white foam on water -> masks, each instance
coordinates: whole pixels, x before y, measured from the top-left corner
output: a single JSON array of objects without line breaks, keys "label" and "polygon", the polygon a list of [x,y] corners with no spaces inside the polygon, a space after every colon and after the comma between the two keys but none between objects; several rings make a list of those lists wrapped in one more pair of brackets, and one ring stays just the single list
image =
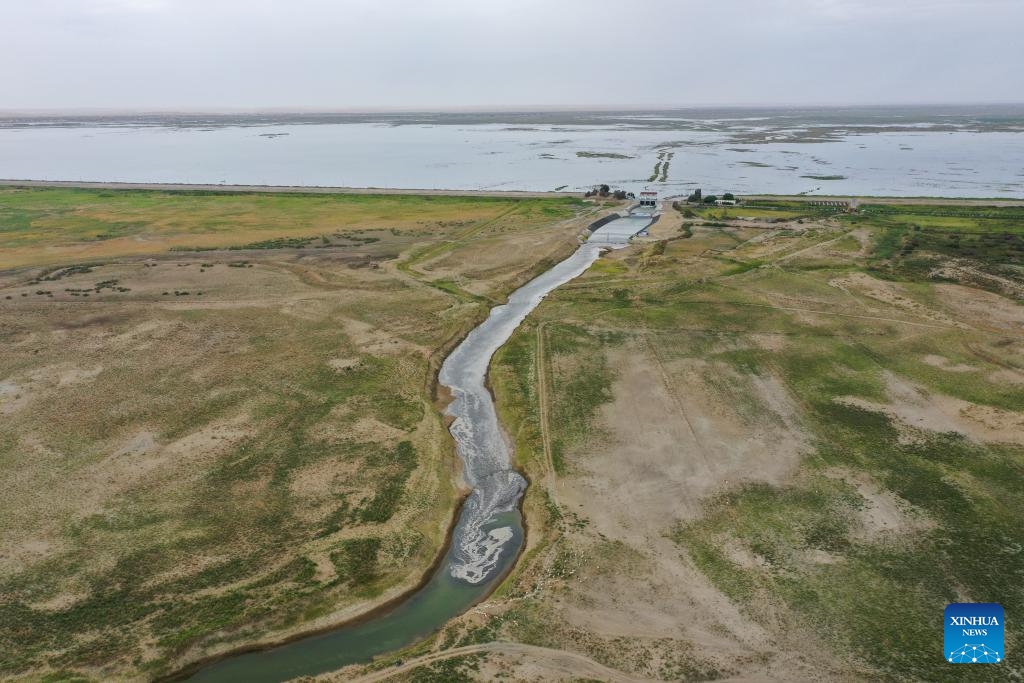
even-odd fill
[{"label": "white foam on water", "polygon": [[[486,530],[499,513],[514,511],[526,487],[526,480],[512,469],[510,449],[501,430],[492,398],[485,382],[491,356],[509,339],[516,328],[549,292],[582,274],[610,244],[584,243],[574,254],[514,292],[506,304],[492,309],[488,319],[472,331],[446,359],[439,374],[439,381],[451,391],[453,399],[445,412],[453,418],[450,430],[463,466],[463,479],[473,489],[464,506],[454,534],[451,575],[474,584],[484,581],[497,565],[504,548],[515,536],[510,527]],[[627,246],[629,238],[624,236],[611,247]],[[636,225],[636,217],[621,219]],[[633,232],[644,226],[638,225]]]},{"label": "white foam on water", "polygon": [[453,563],[451,570],[452,576],[473,584],[477,584],[483,581],[497,564],[505,545],[514,538],[514,533],[511,527],[506,526],[493,529],[485,533],[481,530],[475,530],[475,533],[466,535],[460,548],[470,560],[459,563]]}]

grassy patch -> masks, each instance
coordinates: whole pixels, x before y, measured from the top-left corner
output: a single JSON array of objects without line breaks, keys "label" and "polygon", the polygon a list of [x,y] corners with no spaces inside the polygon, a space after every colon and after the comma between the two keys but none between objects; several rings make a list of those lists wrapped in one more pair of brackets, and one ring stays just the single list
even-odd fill
[{"label": "grassy patch", "polygon": [[330,557],[338,572],[339,581],[354,586],[363,586],[370,583],[378,578],[378,557],[381,545],[380,538],[370,538],[349,539],[342,541],[338,550],[331,552]]},{"label": "grassy patch", "polygon": [[553,378],[551,387],[550,418],[553,435],[552,444],[552,460],[557,472],[565,471],[565,451],[583,443],[594,434],[593,418],[601,405],[612,400],[611,386],[614,379],[614,371],[605,358],[604,345],[615,341],[614,336],[594,337],[583,328],[567,325],[549,326],[549,352],[551,357]]},{"label": "grassy patch", "polygon": [[387,464],[390,473],[378,487],[372,498],[365,505],[353,513],[363,522],[374,523],[380,523],[388,521],[397,509],[402,496],[404,495],[406,482],[417,465],[415,450],[410,441],[403,441],[398,446],[393,456]]},{"label": "grassy patch", "polygon": [[970,258],[992,264],[1024,264],[1024,208],[987,208],[869,205],[861,208],[857,215],[844,218],[851,223],[879,228],[880,235],[875,245],[875,257],[882,259],[900,258],[908,259],[918,252],[928,252],[953,257]]},{"label": "grassy patch", "polygon": [[489,378],[496,397],[502,423],[514,439],[515,457],[520,466],[525,466],[532,460],[543,455],[536,358],[537,332],[533,325],[525,325],[520,327],[512,337],[495,355]]},{"label": "grassy patch", "polygon": [[724,277],[738,275],[757,269],[764,265],[764,262],[756,260],[745,262],[739,262],[732,259],[722,259],[725,261],[735,264],[720,274]]},{"label": "grassy patch", "polygon": [[307,246],[320,237],[346,231],[350,239],[366,237],[350,231],[387,230],[378,249],[384,250],[392,241],[409,242],[404,233],[426,231],[427,235],[440,236],[462,225],[490,220],[512,209],[524,217],[553,217],[570,214],[581,205],[577,199],[517,199],[470,197],[395,195],[318,195],[250,193],[178,192],[135,190],[100,191],[96,190],[0,188],[0,268],[158,252],[176,248],[201,250],[237,247],[260,249]]}]

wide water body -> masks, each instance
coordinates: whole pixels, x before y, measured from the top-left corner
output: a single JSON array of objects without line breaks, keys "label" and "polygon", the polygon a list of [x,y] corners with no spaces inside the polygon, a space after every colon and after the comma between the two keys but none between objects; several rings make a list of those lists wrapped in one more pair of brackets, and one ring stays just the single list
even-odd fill
[{"label": "wide water body", "polygon": [[598,258],[603,248],[624,246],[630,237],[651,222],[649,216],[630,216],[608,224],[589,242],[582,244],[574,254],[514,292],[505,305],[493,308],[487,320],[473,330],[444,361],[438,378],[454,396],[446,411],[454,419],[450,428],[463,466],[463,478],[472,490],[462,508],[447,555],[426,585],[390,612],[361,623],[271,649],[232,657],[204,668],[187,680],[198,682],[219,682],[275,683],[297,677],[319,674],[405,647],[425,637],[487,595],[512,564],[525,539],[518,504],[527,483],[512,467],[510,449],[501,431],[494,404],[485,380],[492,355],[508,340],[516,328],[549,292],[583,273]]},{"label": "wide water body", "polygon": [[491,190],[580,190],[602,182],[635,191],[648,187],[667,194],[684,194],[699,186],[709,193],[827,194],[901,196],[1024,197],[1024,107],[1006,109],[953,111],[886,109],[753,111],[749,110],[538,114],[313,117],[303,123],[295,116],[182,120],[173,117],[94,119],[84,121],[0,120],[0,178],[47,180]]}]

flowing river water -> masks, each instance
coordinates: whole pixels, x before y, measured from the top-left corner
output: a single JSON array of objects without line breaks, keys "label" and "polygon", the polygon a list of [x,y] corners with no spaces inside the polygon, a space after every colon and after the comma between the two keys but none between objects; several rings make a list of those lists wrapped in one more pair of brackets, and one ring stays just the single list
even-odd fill
[{"label": "flowing river water", "polygon": [[419,590],[386,613],[358,623],[268,649],[225,658],[199,670],[187,680],[201,683],[220,682],[275,683],[301,676],[316,675],[408,646],[432,633],[488,595],[513,564],[525,539],[519,504],[527,481],[512,468],[510,448],[501,429],[486,380],[490,359],[548,293],[585,272],[604,249],[621,247],[654,220],[649,215],[637,214],[620,218],[598,229],[572,255],[512,293],[506,304],[499,306],[455,348],[442,364],[438,381],[450,389],[453,399],[446,411],[453,419],[450,430],[463,466],[463,479],[472,490],[462,507],[447,554],[429,581]]}]

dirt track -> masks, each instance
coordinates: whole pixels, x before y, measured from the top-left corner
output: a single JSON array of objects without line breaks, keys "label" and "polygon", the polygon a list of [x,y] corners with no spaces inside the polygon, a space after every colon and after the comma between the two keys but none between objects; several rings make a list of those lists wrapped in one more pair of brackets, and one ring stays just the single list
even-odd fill
[{"label": "dirt track", "polygon": [[575,677],[584,676],[594,677],[598,680],[620,683],[639,683],[654,680],[648,678],[629,675],[603,665],[579,653],[509,642],[493,642],[484,644],[461,647],[421,656],[394,667],[354,679],[354,683],[372,683],[383,681],[421,666],[463,655],[485,652],[526,656],[555,674]]}]

